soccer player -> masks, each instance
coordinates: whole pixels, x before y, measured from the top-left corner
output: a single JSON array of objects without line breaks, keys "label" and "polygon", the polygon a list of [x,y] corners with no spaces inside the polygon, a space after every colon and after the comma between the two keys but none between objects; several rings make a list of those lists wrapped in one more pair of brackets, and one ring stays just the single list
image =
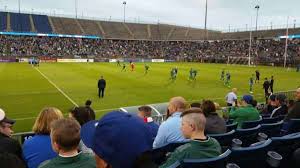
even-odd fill
[{"label": "soccer player", "polygon": [[121,66],[120,62],[121,61],[117,59],[117,66]]},{"label": "soccer player", "polygon": [[170,70],[170,75],[171,75],[170,79],[174,81],[176,78],[176,73],[174,68],[172,68],[171,72]]},{"label": "soccer player", "polygon": [[131,72],[134,71],[135,67],[135,65],[132,61],[130,64],[131,68]]},{"label": "soccer player", "polygon": [[192,67],[189,72],[189,80],[192,80],[193,79],[194,71]]},{"label": "soccer player", "polygon": [[221,74],[220,80],[224,81],[225,73],[224,69],[222,69]]},{"label": "soccer player", "polygon": [[150,65],[145,64],[144,68],[145,66],[145,74],[147,74],[150,67],[148,66]]},{"label": "soccer player", "polygon": [[195,80],[196,80],[196,77],[198,72],[195,68],[193,71],[192,79]]},{"label": "soccer player", "polygon": [[255,83],[258,82],[259,84],[260,76],[260,72],[257,70],[255,71],[256,75]]},{"label": "soccer player", "polygon": [[226,75],[225,85],[228,87],[230,87],[230,82],[231,76],[229,72],[227,72]]},{"label": "soccer player", "polygon": [[249,88],[251,95],[253,92],[254,78],[254,75],[253,73],[249,80],[249,87],[251,88]]},{"label": "soccer player", "polygon": [[126,73],[126,66],[124,62],[122,68],[121,72],[125,71]]}]

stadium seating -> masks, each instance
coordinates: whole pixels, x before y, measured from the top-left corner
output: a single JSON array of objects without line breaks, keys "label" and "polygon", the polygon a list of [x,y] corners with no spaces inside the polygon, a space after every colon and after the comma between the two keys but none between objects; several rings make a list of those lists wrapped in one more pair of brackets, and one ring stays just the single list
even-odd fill
[{"label": "stadium seating", "polygon": [[263,116],[262,121],[261,123],[264,124],[268,124],[275,123],[281,120],[281,118],[279,115],[278,117],[270,118],[268,117],[264,118]]},{"label": "stadium seating", "polygon": [[262,120],[262,116],[259,120],[253,121],[247,121],[242,123],[242,128],[245,129],[252,128],[258,126],[260,123],[261,125]]},{"label": "stadium seating", "polygon": [[44,15],[32,15],[33,20],[35,28],[36,28],[37,32],[42,33],[52,33],[52,29],[48,19],[48,16]]},{"label": "stadium seating", "polygon": [[187,142],[182,142],[180,143],[171,143],[165,146],[159,148],[153,149],[152,154],[152,159],[156,164],[160,164],[164,162],[166,159],[166,154],[170,152],[172,152],[178,147],[185,144]]},{"label": "stadium seating", "polygon": [[235,122],[234,123],[226,125],[227,129],[227,132],[229,132],[233,130],[237,129],[238,124],[239,123]]},{"label": "stadium seating", "polygon": [[0,31],[6,31],[7,27],[7,13],[5,12],[0,12]]},{"label": "stadium seating", "polygon": [[149,37],[148,38],[147,25],[145,24],[138,24],[130,23],[126,23],[126,24],[133,33],[134,34],[134,38],[137,39],[148,39]]},{"label": "stadium seating", "polygon": [[124,23],[118,22],[101,22],[101,24],[106,34],[106,38],[123,39],[130,39],[132,38],[129,32],[128,32],[123,24]]},{"label": "stadium seating", "polygon": [[232,143],[232,139],[234,139],[235,130],[232,130],[228,132],[223,134],[208,134],[208,136],[215,138],[219,142],[223,149],[229,148],[230,147]]},{"label": "stadium seating", "polygon": [[31,27],[30,23],[29,16],[28,14],[16,13],[10,13],[11,27],[12,31],[21,32],[29,32],[31,31]]},{"label": "stadium seating", "polygon": [[300,132],[300,119],[291,119],[289,120],[284,122],[282,128],[282,134],[289,134],[293,133]]},{"label": "stadium seating", "polygon": [[99,26],[98,26],[96,21],[90,20],[85,20],[81,19],[79,20],[78,20],[84,30],[84,32],[88,35],[101,35],[99,36],[103,37],[103,34],[100,29]]},{"label": "stadium seating", "polygon": [[184,159],[182,164],[181,162],[182,167],[187,168],[225,168],[226,166],[227,160],[231,153],[231,151],[229,149],[224,152],[224,153],[219,156],[214,158],[200,159]]},{"label": "stadium seating", "polygon": [[291,167],[290,163],[289,162],[291,158],[293,153],[296,149],[300,147],[300,132],[296,133],[295,133],[287,135],[280,137],[272,137],[271,149],[277,152],[281,155],[283,156],[282,167]]},{"label": "stadium seating", "polygon": [[280,121],[276,123],[262,124],[261,123],[261,128],[260,132],[262,132],[266,134],[267,135],[269,136],[267,137],[275,137],[280,136],[281,129],[283,124],[283,121]]},{"label": "stadium seating", "polygon": [[243,143],[244,148],[245,147],[248,146],[253,143],[257,142],[257,135],[259,132],[261,128],[261,126],[259,125],[253,128],[245,129],[236,129],[235,138],[236,138],[240,139]]},{"label": "stadium seating", "polygon": [[269,139],[265,141],[256,145],[256,146],[247,147],[237,148],[233,148],[232,151],[231,155],[229,157],[229,162],[231,162],[235,163],[241,167],[242,168],[265,168],[266,164],[267,155],[267,151],[269,150],[270,145],[272,141],[273,140]]}]

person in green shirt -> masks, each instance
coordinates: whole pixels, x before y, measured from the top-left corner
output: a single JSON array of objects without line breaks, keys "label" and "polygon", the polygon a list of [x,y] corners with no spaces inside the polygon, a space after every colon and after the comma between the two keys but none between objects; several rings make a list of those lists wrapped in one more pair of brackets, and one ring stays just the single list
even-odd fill
[{"label": "person in green shirt", "polygon": [[78,152],[78,147],[81,139],[80,136],[80,126],[78,122],[71,118],[66,119],[62,119],[56,120],[51,123],[51,131],[50,135],[53,150],[58,153],[58,156],[51,160],[43,162],[39,166],[39,168],[96,168],[96,164],[94,156],[80,152]]},{"label": "person in green shirt", "polygon": [[206,119],[201,109],[199,108],[192,108],[185,111],[181,114],[182,119],[181,128],[182,133],[184,137],[191,140],[187,143],[177,148],[170,156],[165,163],[159,166],[159,168],[166,168],[175,163],[176,162],[181,162],[185,159],[194,159],[211,158],[219,156],[221,153],[221,147],[217,140],[213,138],[209,137],[204,134]]},{"label": "person in green shirt", "polygon": [[229,118],[235,120],[233,121],[238,123],[238,128],[240,128],[242,127],[242,123],[246,121],[252,121],[259,120],[260,116],[260,115],[257,109],[252,106],[253,97],[250,95],[244,95],[242,99],[240,107],[236,108],[235,108],[230,111]]}]

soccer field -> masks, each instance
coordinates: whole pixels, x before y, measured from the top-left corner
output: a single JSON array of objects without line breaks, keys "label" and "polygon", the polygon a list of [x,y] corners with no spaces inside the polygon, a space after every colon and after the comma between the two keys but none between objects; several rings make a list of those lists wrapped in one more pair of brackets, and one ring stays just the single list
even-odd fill
[{"label": "soccer field", "polygon": [[[144,74],[144,63],[137,63],[135,72],[131,72],[127,66],[127,72],[121,72],[121,68],[114,63],[42,63],[39,68],[34,68],[25,63],[2,63],[0,66],[0,94],[0,107],[4,109],[9,117],[17,120],[14,131],[17,132],[30,131],[36,116],[43,107],[49,106],[53,106],[61,109],[64,114],[68,113],[69,109],[76,105],[83,105],[88,98],[93,101],[92,107],[97,113],[98,117],[111,110],[122,107],[147,104],[166,102],[173,96],[182,96],[190,101],[194,100],[213,99],[221,104],[224,103],[224,97],[230,89],[224,86],[223,82],[220,81],[220,73],[223,68],[231,73],[232,82],[231,87],[237,87],[239,96],[249,92],[248,80],[257,68],[261,73],[261,83],[254,86],[254,94],[261,102],[263,93],[262,85],[264,77],[269,77],[273,74],[275,79],[274,92],[279,91],[292,90],[299,86],[300,82],[300,73],[296,73],[294,69],[288,71],[282,68],[264,67],[251,67],[234,65],[189,63],[149,63],[150,68],[147,75]],[[97,81],[102,74],[107,82],[106,94],[103,100],[97,97]],[[188,81],[190,67],[198,70],[197,82]],[[174,82],[170,81],[170,69],[176,66],[179,68],[177,80]]]}]

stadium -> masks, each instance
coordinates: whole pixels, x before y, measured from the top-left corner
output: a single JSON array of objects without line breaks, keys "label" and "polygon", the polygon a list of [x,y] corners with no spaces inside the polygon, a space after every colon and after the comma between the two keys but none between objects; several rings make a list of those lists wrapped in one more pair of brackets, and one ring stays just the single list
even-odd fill
[{"label": "stadium", "polygon": [[288,168],[300,168],[300,26],[297,22],[300,14],[296,7],[299,2],[291,2],[283,8],[266,1],[240,2],[201,1],[189,0],[185,2],[155,2],[142,3],[133,0],[124,1],[98,2],[94,0],[65,2],[60,5],[53,1],[40,5],[33,1],[14,0],[0,3],[0,167],[37,168],[59,167],[164,168],[236,168],[269,168],[273,167]]}]

